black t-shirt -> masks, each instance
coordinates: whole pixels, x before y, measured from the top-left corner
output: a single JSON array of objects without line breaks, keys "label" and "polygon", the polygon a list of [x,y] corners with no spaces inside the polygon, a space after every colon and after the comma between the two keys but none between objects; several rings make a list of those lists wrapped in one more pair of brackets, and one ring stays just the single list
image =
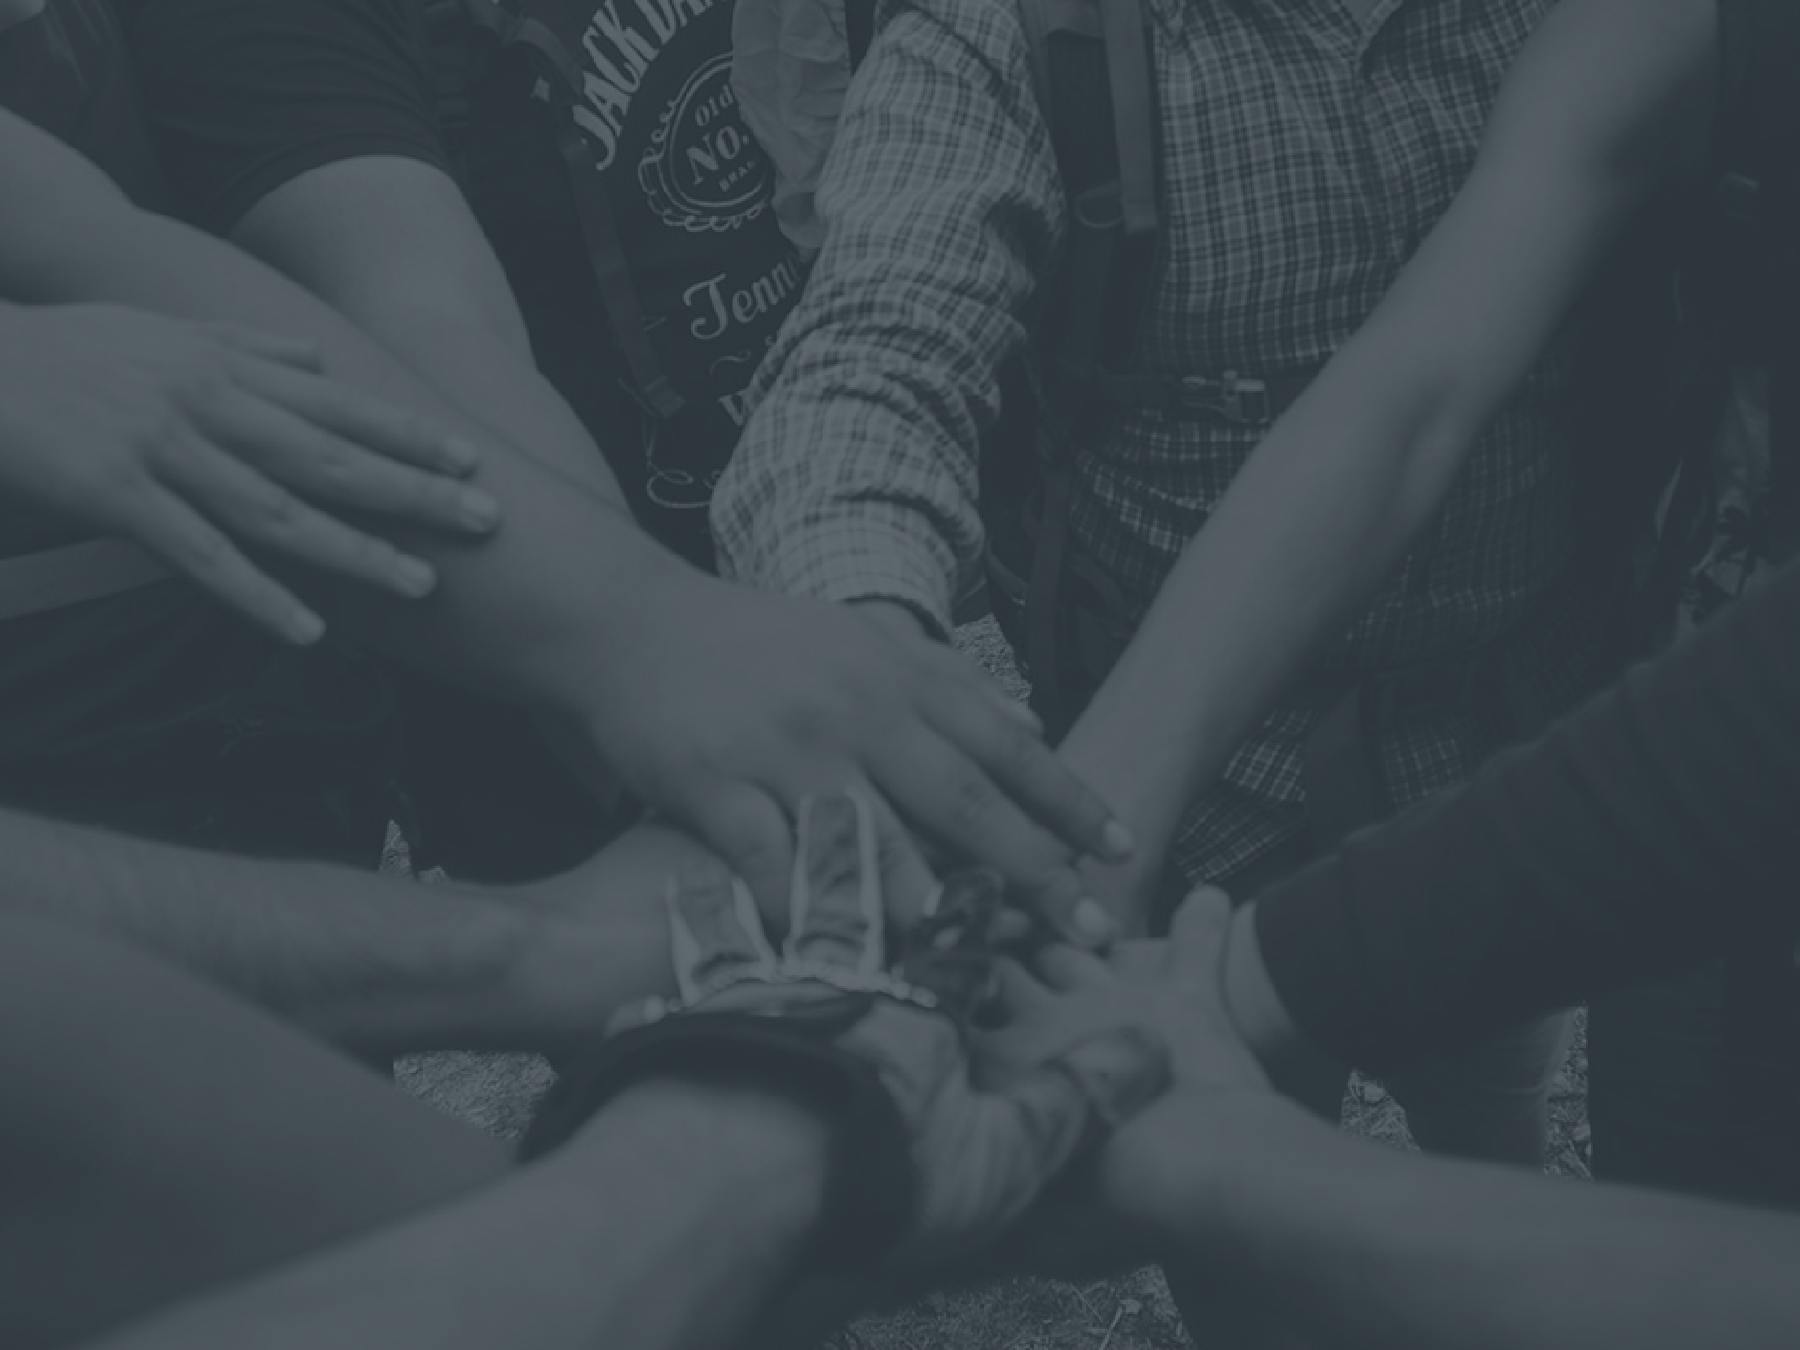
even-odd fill
[{"label": "black t-shirt", "polygon": [[[771,210],[772,169],[738,114],[730,83],[732,0],[539,0],[532,12],[553,29],[581,65],[582,100],[574,112],[618,227],[658,363],[687,403],[675,420],[658,422],[632,393],[593,276],[549,106],[532,99],[536,75],[519,53],[502,57],[473,91],[474,116],[454,161],[522,306],[539,364],[603,448],[647,528],[694,559],[711,560],[706,504],[742,427],[744,389],[799,292],[802,268]],[[183,195],[207,228],[226,230],[257,200],[302,171],[356,155],[401,154],[448,169],[453,159],[440,134],[429,37],[419,0],[142,0],[134,29],[160,152]]]}]

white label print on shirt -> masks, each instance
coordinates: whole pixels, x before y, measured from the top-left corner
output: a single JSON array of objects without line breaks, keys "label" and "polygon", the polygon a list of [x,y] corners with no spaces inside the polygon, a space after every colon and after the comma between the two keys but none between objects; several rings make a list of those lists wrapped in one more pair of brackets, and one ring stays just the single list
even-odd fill
[{"label": "white label print on shirt", "polygon": [[705,508],[745,418],[744,390],[798,295],[803,275],[798,256],[780,230],[771,207],[773,168],[742,119],[731,83],[732,0],[585,0],[577,43],[583,83],[574,118],[588,139],[616,210],[655,351],[690,410],[667,423],[644,417],[645,494],[663,510],[694,512]]}]

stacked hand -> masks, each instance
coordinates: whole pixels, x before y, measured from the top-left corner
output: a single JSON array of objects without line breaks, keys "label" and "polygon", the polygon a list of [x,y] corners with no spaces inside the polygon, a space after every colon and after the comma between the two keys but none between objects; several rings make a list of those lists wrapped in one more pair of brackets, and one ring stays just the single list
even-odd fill
[{"label": "stacked hand", "polygon": [[344,517],[358,511],[463,535],[484,535],[498,522],[494,501],[460,481],[475,469],[474,452],[432,426],[326,378],[312,346],[219,324],[198,324],[100,304],[33,307],[0,305],[0,492],[131,540],[233,608],[291,642],[313,642],[324,628],[317,615],[245,554],[254,549],[412,598],[428,593],[436,580],[430,567]]},{"label": "stacked hand", "polygon": [[892,910],[902,918],[917,917],[935,882],[924,852],[901,825],[946,854],[995,868],[1014,894],[1071,939],[1091,945],[1111,938],[1110,920],[1085,894],[1075,866],[1084,854],[1119,859],[1131,854],[1131,840],[1103,803],[1060,763],[1025,710],[1012,702],[972,662],[918,634],[877,622],[855,607],[766,594],[695,576],[676,576],[643,598],[643,631],[621,636],[610,656],[589,716],[594,740],[634,793],[709,845],[750,887],[765,913],[779,912],[793,867],[793,826],[803,798],[847,788],[870,801],[882,830],[884,887]]},{"label": "stacked hand", "polygon": [[1178,911],[1168,940],[1123,942],[1104,957],[1063,945],[1044,946],[1025,963],[1001,963],[1002,1025],[980,1037],[975,1066],[982,1080],[1003,1084],[1067,1044],[1119,1027],[1139,1027],[1169,1049],[1172,1082],[1168,1093],[1112,1136],[1080,1187],[1059,1193],[1007,1255],[1007,1269],[1086,1277],[1144,1257],[1131,1240],[1153,1229],[1178,1196],[1191,1196],[1231,1163],[1233,1129],[1269,1108],[1282,1109],[1256,1056],[1246,1042],[1226,1002],[1224,972],[1231,935],[1231,904],[1221,892],[1204,888],[1190,896]]},{"label": "stacked hand", "polygon": [[[1168,1063],[1154,1033],[1119,1020],[1047,1013],[1062,1034],[1040,1054],[1017,1042],[1004,1085],[985,1086],[971,1077],[961,1021],[992,986],[991,938],[999,910],[999,885],[984,873],[947,881],[935,913],[895,966],[888,961],[877,824],[863,799],[842,793],[807,800],[802,809],[785,941],[775,948],[746,886],[722,870],[691,872],[671,885],[668,903],[678,999],[635,1007],[620,1019],[617,1037],[589,1068],[571,1074],[535,1125],[527,1150],[548,1148],[575,1130],[604,1101],[627,1086],[663,1076],[764,1083],[771,1093],[793,1092],[853,1125],[840,1136],[838,1193],[861,1198],[852,1217],[884,1233],[878,1265],[911,1272],[945,1262],[997,1236],[1093,1141],[1155,1097],[1164,1085]],[[1016,1003],[1054,1011],[1064,995],[1015,968],[1007,982]],[[720,1121],[722,1147],[730,1121]]]}]

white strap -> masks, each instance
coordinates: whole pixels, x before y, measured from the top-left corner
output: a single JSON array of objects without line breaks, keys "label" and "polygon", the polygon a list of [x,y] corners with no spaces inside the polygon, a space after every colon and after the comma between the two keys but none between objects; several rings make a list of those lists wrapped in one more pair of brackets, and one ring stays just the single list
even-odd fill
[{"label": "white strap", "polygon": [[0,560],[0,621],[25,617],[123,593],[170,577],[169,569],[133,542],[110,537]]}]

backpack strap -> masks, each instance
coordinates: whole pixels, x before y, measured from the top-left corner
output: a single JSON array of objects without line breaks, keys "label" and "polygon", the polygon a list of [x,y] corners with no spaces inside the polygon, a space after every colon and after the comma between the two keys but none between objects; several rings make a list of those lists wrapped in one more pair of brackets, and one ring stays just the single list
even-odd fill
[{"label": "backpack strap", "polygon": [[850,67],[853,72],[860,67],[873,41],[876,28],[876,11],[878,0],[842,0],[844,25],[850,60]]},{"label": "backpack strap", "polygon": [[458,142],[473,118],[473,90],[486,73],[485,57],[501,51],[519,51],[530,62],[541,92],[555,113],[557,148],[564,162],[588,260],[614,342],[627,368],[630,389],[653,416],[666,421],[680,413],[685,403],[657,359],[616,216],[588,146],[572,117],[581,89],[580,66],[563,40],[530,10],[531,0],[426,0],[426,22],[438,83],[439,116],[446,139]]},{"label": "backpack strap", "polygon": [[107,537],[0,559],[0,621],[9,621],[122,594],[169,578],[174,574],[131,540]]},{"label": "backpack strap", "polygon": [[1025,657],[1031,672],[1034,704],[1054,737],[1067,729],[1076,714],[1075,690],[1063,671],[1064,583],[1068,569],[1070,500],[1075,449],[1097,433],[1117,401],[1105,395],[1104,380],[1136,368],[1142,314],[1151,292],[1160,226],[1158,131],[1147,14],[1141,0],[1018,0],[1036,94],[1049,130],[1070,207],[1062,258],[1043,297],[1036,337],[1034,446],[1042,477],[1041,511],[1025,589]]}]

